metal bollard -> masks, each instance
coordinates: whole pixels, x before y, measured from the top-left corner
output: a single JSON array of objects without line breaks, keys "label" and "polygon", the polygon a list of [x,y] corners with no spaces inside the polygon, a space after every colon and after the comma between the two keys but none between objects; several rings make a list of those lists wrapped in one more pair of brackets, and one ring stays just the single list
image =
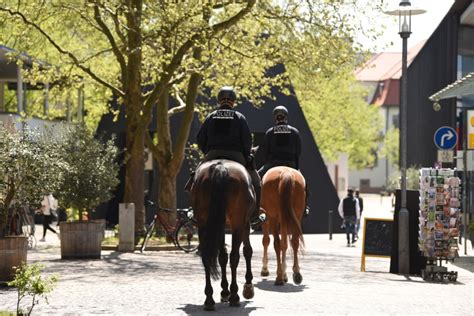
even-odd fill
[{"label": "metal bollard", "polygon": [[329,240],[332,240],[333,224],[332,226],[333,218],[333,211],[331,210],[329,210],[328,223]]},{"label": "metal bollard", "polygon": [[409,213],[406,208],[402,208],[399,213],[399,221],[398,225],[399,239],[398,238],[399,246],[398,252],[399,254],[399,274],[408,275],[410,272],[410,264],[409,259],[410,261],[409,244]]}]

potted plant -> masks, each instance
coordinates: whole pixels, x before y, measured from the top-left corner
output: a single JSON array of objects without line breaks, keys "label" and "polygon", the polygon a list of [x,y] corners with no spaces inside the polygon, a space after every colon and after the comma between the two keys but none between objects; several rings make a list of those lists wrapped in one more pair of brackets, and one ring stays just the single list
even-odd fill
[{"label": "potted plant", "polygon": [[61,190],[56,193],[61,206],[78,211],[80,220],[72,222],[62,222],[60,226],[61,254],[62,259],[81,258],[100,258],[101,245],[105,226],[105,221],[84,220],[84,213],[92,210],[101,203],[106,201],[113,197],[111,193],[118,183],[118,175],[119,167],[116,161],[117,149],[114,145],[112,140],[105,142],[95,138],[83,125],[69,127],[63,135],[62,148],[68,168],[63,179]]},{"label": "potted plant", "polygon": [[5,126],[0,123],[0,259],[0,281],[11,281],[14,275],[13,266],[19,266],[22,262],[26,262],[27,254],[27,242],[26,237],[22,236],[21,226],[15,214],[20,208],[36,207],[41,202],[42,196],[57,189],[62,180],[62,176],[66,166],[59,155],[59,145],[53,139],[49,131],[41,132],[30,129],[26,125],[22,130],[16,131],[14,126]]}]

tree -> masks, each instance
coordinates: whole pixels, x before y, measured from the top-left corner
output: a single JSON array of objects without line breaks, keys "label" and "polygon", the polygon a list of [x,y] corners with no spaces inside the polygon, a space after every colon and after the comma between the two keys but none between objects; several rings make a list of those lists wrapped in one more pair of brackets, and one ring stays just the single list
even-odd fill
[{"label": "tree", "polygon": [[55,195],[59,200],[61,205],[67,208],[72,208],[78,211],[79,215],[79,220],[82,221],[82,217],[83,211],[90,211],[101,203],[109,200],[112,196],[112,192],[119,182],[118,179],[119,165],[116,161],[117,157],[117,149],[114,144],[114,140],[105,141],[95,138],[93,134],[82,125],[64,127],[60,139],[60,145],[64,160],[69,167],[64,172],[63,181],[60,188]]},{"label": "tree", "polygon": [[[328,77],[355,51],[346,49],[337,54],[342,39],[353,38],[357,24],[350,20],[357,1],[351,0],[344,4],[337,0],[323,1],[310,0],[306,2],[291,0],[281,3],[268,0],[226,1],[145,1],[141,0],[111,1],[90,0],[85,7],[82,2],[64,0],[53,3],[4,0],[0,8],[0,13],[9,17],[18,33],[35,38],[36,47],[47,47],[44,51],[55,55],[51,59],[64,69],[71,69],[71,73],[86,75],[100,86],[106,88],[119,98],[127,120],[126,143],[126,165],[125,202],[134,202],[136,207],[136,231],[142,231],[144,222],[143,191],[144,148],[146,142],[158,163],[160,172],[159,202],[162,207],[176,208],[176,176],[183,162],[186,142],[196,107],[196,97],[205,91],[213,95],[218,87],[224,84],[233,85],[239,90],[240,96],[249,99],[257,106],[263,102],[262,96],[270,96],[270,86],[288,87],[289,80],[286,74],[274,77],[267,77],[267,70],[276,64],[289,62],[318,69]],[[170,131],[169,117],[180,112],[182,116],[179,132],[173,143]],[[147,129],[156,105],[157,135],[149,135]],[[312,58],[303,59],[302,51],[312,51]],[[370,8],[378,7],[371,3]]]},{"label": "tree", "polygon": [[8,219],[12,214],[13,210],[18,208],[31,206],[36,207],[40,204],[42,196],[58,189],[62,181],[64,172],[69,167],[63,160],[60,154],[60,146],[56,143],[51,141],[53,135],[51,131],[38,132],[40,131],[30,129],[26,126],[21,131],[16,131],[13,126],[5,126],[0,123],[0,238],[9,235]]},{"label": "tree", "polygon": [[375,159],[375,155],[378,145],[379,132],[381,125],[381,119],[377,108],[366,103],[363,97],[365,93],[364,89],[356,82],[352,74],[352,66],[341,70],[333,77],[327,77],[316,74],[298,71],[297,69],[290,69],[291,78],[309,125],[316,140],[319,148],[325,158],[329,160],[335,160],[342,151],[349,154],[350,168],[358,169],[373,165]]}]

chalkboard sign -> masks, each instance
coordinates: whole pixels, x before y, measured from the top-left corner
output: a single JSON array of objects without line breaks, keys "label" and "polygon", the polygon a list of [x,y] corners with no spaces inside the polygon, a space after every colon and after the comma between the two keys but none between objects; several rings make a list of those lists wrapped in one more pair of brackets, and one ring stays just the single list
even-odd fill
[{"label": "chalkboard sign", "polygon": [[393,224],[393,220],[389,219],[369,218],[365,218],[364,225],[364,231],[362,253],[361,271],[365,271],[365,256],[376,257],[390,257],[391,255],[392,236]]}]

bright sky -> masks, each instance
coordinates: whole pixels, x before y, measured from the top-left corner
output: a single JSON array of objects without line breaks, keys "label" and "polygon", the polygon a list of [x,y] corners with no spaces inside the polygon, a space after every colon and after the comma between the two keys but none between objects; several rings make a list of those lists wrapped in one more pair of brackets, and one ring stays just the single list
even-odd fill
[{"label": "bright sky", "polygon": [[[408,41],[408,49],[423,40],[427,40],[439,24],[454,2],[454,0],[411,0],[412,7],[417,7],[428,11],[422,15],[412,16],[412,33]],[[401,51],[402,47],[402,42],[398,32],[398,18],[381,13],[379,16],[370,17],[366,23],[378,23],[381,27],[385,26],[383,33],[376,41],[363,37],[360,38],[361,43],[363,43],[364,47],[373,51]],[[397,9],[400,0],[383,0],[388,4],[390,8]]]}]

